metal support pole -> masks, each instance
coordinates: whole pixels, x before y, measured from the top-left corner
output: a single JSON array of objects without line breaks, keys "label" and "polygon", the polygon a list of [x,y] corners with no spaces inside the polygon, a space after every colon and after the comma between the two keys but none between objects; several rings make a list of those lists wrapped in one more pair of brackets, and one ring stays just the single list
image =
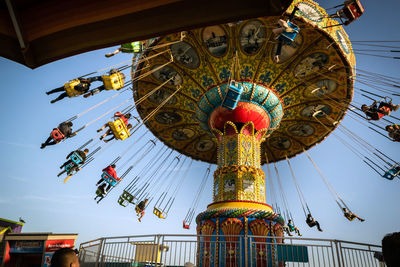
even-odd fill
[{"label": "metal support pole", "polygon": [[104,239],[103,238],[100,240],[99,247],[97,253],[95,265],[95,267],[99,267],[100,265],[99,266],[99,261],[103,246]]},{"label": "metal support pole", "polygon": [[[244,261],[245,263],[245,267],[248,267],[249,257],[248,248],[249,250],[248,243],[249,245],[248,240],[248,236],[246,235],[244,235],[244,241],[245,257]],[[241,245],[241,242],[240,243]]]},{"label": "metal support pole", "polygon": [[342,264],[341,254],[339,253],[338,242],[337,240],[334,240],[335,248],[336,246],[336,251],[338,262],[338,266],[340,267],[344,266]]}]

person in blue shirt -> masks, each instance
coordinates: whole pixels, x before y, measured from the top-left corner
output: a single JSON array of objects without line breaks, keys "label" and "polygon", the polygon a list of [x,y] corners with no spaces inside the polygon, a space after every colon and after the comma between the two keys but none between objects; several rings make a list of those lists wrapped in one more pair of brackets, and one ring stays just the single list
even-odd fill
[{"label": "person in blue shirt", "polygon": [[278,42],[277,48],[275,54],[275,62],[279,63],[279,57],[282,51],[282,48],[283,44],[287,45],[291,45],[296,37],[300,30],[298,26],[293,23],[292,22],[296,12],[296,11],[300,9],[296,6],[295,6],[287,21],[281,19],[278,21],[279,27],[272,30],[274,34],[279,35],[277,38]]},{"label": "person in blue shirt", "polygon": [[285,228],[284,226],[285,230],[289,236],[292,236],[291,232],[295,232],[298,236],[303,236],[300,233],[299,228],[294,225],[293,221],[289,219],[286,227]]}]

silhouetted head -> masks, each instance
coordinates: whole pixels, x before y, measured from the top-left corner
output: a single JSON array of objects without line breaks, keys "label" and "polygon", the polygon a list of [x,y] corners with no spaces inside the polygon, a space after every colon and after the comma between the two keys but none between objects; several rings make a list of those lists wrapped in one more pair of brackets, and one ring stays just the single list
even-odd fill
[{"label": "silhouetted head", "polygon": [[127,119],[131,118],[132,115],[129,113],[125,115],[124,115],[126,119],[127,117]]},{"label": "silhouetted head", "polygon": [[312,217],[310,213],[309,215],[308,213],[307,218],[311,218]]},{"label": "silhouetted head", "polygon": [[343,208],[343,210],[342,208],[343,212],[347,213],[348,212],[347,208]]},{"label": "silhouetted head", "polygon": [[392,233],[385,236],[382,240],[382,247],[383,257],[385,262],[388,267],[393,267],[397,266],[400,261],[400,232],[395,232],[397,233]]},{"label": "silhouetted head", "polygon": [[361,106],[361,110],[364,111],[368,110],[368,106],[364,104]]},{"label": "silhouetted head", "polygon": [[111,167],[115,169],[116,165],[114,164],[110,165]]},{"label": "silhouetted head", "polygon": [[395,131],[394,130],[394,127],[391,125],[389,125],[385,127],[386,131],[391,132]]},{"label": "silhouetted head", "polygon": [[131,123],[130,125],[129,123],[127,126],[128,129],[131,129],[132,127]]},{"label": "silhouetted head", "polygon": [[289,218],[288,223],[292,224],[292,219],[291,221]]},{"label": "silhouetted head", "polygon": [[76,254],[76,251],[70,248],[61,248],[54,253],[51,260],[51,266],[54,267],[78,267],[80,266],[78,258]]}]

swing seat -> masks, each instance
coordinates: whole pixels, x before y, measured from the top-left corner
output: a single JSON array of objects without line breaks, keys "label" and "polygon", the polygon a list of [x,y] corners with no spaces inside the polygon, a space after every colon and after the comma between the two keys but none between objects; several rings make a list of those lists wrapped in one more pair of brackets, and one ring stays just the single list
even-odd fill
[{"label": "swing seat", "polygon": [[109,75],[102,75],[103,82],[106,90],[117,90],[123,87],[125,78],[124,74],[123,74],[119,72]]},{"label": "swing seat", "polygon": [[359,0],[355,0],[354,2],[347,5],[343,8],[343,11],[346,16],[347,17],[348,17],[350,21],[353,21],[358,18],[363,14],[365,10]]},{"label": "swing seat", "polygon": [[78,153],[74,152],[70,157],[70,158],[73,162],[74,163],[77,165],[78,165],[83,162],[83,159],[82,158]]},{"label": "swing seat", "polygon": [[108,173],[104,171],[102,174],[102,176],[100,177],[104,178],[102,179],[112,186],[115,186],[117,182],[117,180],[112,176]]},{"label": "swing seat", "polygon": [[154,214],[159,218],[164,219],[166,219],[166,216],[168,216],[159,209],[155,207],[154,206],[153,213]]},{"label": "swing seat", "polygon": [[138,53],[142,52],[143,48],[142,42],[140,41],[135,41],[137,42],[126,43],[121,45],[121,52],[124,53]]},{"label": "swing seat", "polygon": [[76,90],[73,88],[77,85],[80,84],[79,78],[74,80],[70,81],[64,84],[64,88],[68,96],[68,97],[72,97],[83,94],[83,93]]},{"label": "swing seat", "polygon": [[51,133],[51,135],[54,141],[58,142],[57,143],[61,141],[65,138],[64,134],[57,128],[55,128]]},{"label": "swing seat", "polygon": [[65,166],[64,168],[67,173],[69,173],[71,169],[75,166],[74,162],[72,162],[66,165]]},{"label": "swing seat", "polygon": [[183,227],[184,229],[188,229],[189,230],[190,229],[190,225],[188,223],[187,225],[184,219],[183,221]]},{"label": "swing seat", "polygon": [[393,180],[396,177],[400,176],[400,169],[396,169],[399,167],[394,167],[390,169],[386,172],[385,173],[382,177],[383,177],[389,180]]},{"label": "swing seat", "polygon": [[118,119],[112,122],[108,122],[108,125],[112,131],[116,139],[121,140],[123,140],[129,137],[130,135],[129,131],[126,126],[122,119]]},{"label": "swing seat", "polygon": [[132,195],[126,191],[124,190],[121,196],[121,198],[122,198],[132,204],[135,204],[134,198],[135,199],[133,195]]},{"label": "swing seat", "polygon": [[299,32],[299,27],[293,23],[291,22],[287,22],[288,24],[293,30],[292,32],[282,32],[279,38],[287,44],[290,45],[292,43]]},{"label": "swing seat", "polygon": [[118,200],[118,204],[124,207],[127,207],[127,202],[124,198],[123,199],[121,195]]},{"label": "swing seat", "polygon": [[242,93],[243,93],[243,89],[241,85],[235,81],[231,81],[228,88],[227,92],[223,101],[222,106],[223,107],[229,110],[233,110],[236,108],[239,101]]}]

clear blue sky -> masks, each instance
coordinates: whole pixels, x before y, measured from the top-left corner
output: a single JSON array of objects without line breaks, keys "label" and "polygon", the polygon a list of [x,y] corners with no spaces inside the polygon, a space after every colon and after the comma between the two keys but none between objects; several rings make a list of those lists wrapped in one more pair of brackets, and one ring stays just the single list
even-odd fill
[{"label": "clear blue sky", "polygon": [[[93,201],[95,185],[101,174],[101,169],[112,161],[133,139],[117,143],[97,157],[95,161],[65,184],[56,175],[67,154],[81,145],[104,123],[105,119],[99,121],[72,139],[44,150],[39,149],[40,143],[46,139],[51,129],[61,122],[110,96],[111,91],[86,99],[81,98],[65,99],[53,105],[49,103],[51,97],[45,95],[45,91],[61,86],[66,81],[81,75],[130,59],[129,55],[121,54],[109,59],[104,58],[105,53],[113,51],[114,47],[78,55],[52,63],[33,70],[0,57],[0,77],[3,94],[0,100],[0,110],[3,116],[0,144],[2,148],[2,175],[0,189],[0,217],[16,220],[21,216],[27,221],[23,232],[79,233],[78,243],[103,236],[173,233],[195,233],[195,223],[190,231],[182,230],[182,222],[208,164],[195,161],[176,202],[166,220],[157,219],[149,210],[142,223],[137,222],[133,207],[123,208],[116,202],[128,179],[98,205]],[[332,135],[321,144],[309,151],[311,155],[325,175],[354,212],[366,218],[365,222],[349,222],[343,217],[316,171],[304,155],[300,155],[291,161],[314,217],[320,222],[324,232],[320,233],[306,226],[293,182],[285,161],[277,164],[296,223],[306,237],[330,238],[364,242],[378,243],[386,233],[399,231],[399,180],[389,181],[379,177]],[[380,1],[364,0],[366,12],[360,19],[346,28],[351,40],[400,40],[400,32],[398,28],[398,13],[400,1]],[[346,117],[343,124],[395,159],[400,160],[399,143],[393,143],[350,118]],[[364,70],[399,77],[400,72],[399,61],[365,56],[357,56],[357,67]],[[75,121],[75,128],[91,120],[130,97],[130,93],[126,92],[106,105]],[[212,186],[210,178],[196,214],[204,210],[211,201]],[[341,3],[339,1],[318,1],[325,8]],[[356,95],[356,102],[370,102]],[[153,136],[148,132],[142,142],[146,141]],[[134,171],[140,171],[144,164],[139,164]],[[135,151],[131,151],[125,157],[131,156]],[[400,117],[399,111],[395,116]]]}]

